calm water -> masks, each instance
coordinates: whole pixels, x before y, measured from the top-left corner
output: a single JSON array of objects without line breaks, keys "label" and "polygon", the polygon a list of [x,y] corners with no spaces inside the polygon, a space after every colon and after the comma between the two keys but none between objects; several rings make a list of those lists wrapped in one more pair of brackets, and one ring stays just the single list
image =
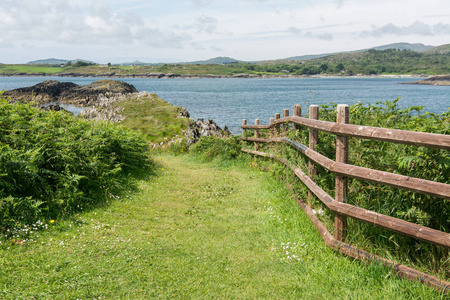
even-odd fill
[{"label": "calm water", "polygon": [[[282,113],[283,108],[289,108],[292,114],[294,104],[301,104],[304,111],[312,104],[326,104],[332,102],[340,104],[354,104],[360,101],[366,103],[372,103],[391,100],[401,97],[399,103],[401,107],[424,105],[426,111],[437,113],[447,111],[450,104],[450,86],[403,85],[397,83],[417,81],[417,78],[340,78],[250,79],[149,79],[128,78],[119,80],[125,81],[133,85],[140,91],[146,91],[157,94],[163,99],[175,105],[186,107],[193,119],[202,118],[215,120],[222,127],[226,124],[232,132],[238,133],[243,119],[247,119],[249,123],[253,123],[255,118],[260,118],[262,124],[268,123],[269,119],[276,113]],[[0,77],[0,90],[7,90],[22,87],[30,86],[48,79],[74,82],[78,84],[88,84],[101,78],[8,77],[7,77]]]}]

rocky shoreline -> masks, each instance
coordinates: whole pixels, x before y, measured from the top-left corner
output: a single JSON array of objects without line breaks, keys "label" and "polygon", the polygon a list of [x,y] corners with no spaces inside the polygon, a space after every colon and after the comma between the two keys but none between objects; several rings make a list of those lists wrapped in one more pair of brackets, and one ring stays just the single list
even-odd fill
[{"label": "rocky shoreline", "polygon": [[[118,123],[122,122],[125,118],[121,113],[124,107],[120,107],[120,102],[136,99],[147,96],[148,92],[138,92],[134,86],[124,82],[113,80],[99,80],[87,85],[82,86],[69,82],[60,82],[56,80],[48,80],[33,86],[6,91],[3,95],[9,97],[11,102],[34,103],[43,109],[59,111],[64,109],[58,104],[69,104],[80,107],[87,107],[78,116],[90,120],[104,120]],[[199,119],[196,121],[190,118],[190,115],[185,108],[179,108],[179,117],[189,119],[189,127],[184,133],[185,138],[189,144],[195,143],[203,136],[214,136],[221,137],[230,136],[231,134],[226,126],[222,129],[212,120]]]},{"label": "rocky shoreline", "polygon": [[434,76],[426,79],[413,82],[403,83],[406,84],[418,84],[425,85],[444,86],[450,86],[450,75],[442,75],[440,76]]}]

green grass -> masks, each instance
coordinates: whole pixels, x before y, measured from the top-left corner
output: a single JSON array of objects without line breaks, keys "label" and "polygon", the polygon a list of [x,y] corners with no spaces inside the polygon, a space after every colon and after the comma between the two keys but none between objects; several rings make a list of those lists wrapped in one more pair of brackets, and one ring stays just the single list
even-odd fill
[{"label": "green grass", "polygon": [[42,299],[112,299],[180,299],[367,299],[442,299],[438,293],[420,284],[402,280],[392,275],[390,271],[376,265],[368,265],[353,261],[328,249],[312,225],[281,183],[269,175],[241,161],[227,162],[228,166],[219,167],[213,163],[202,163],[184,155],[174,157],[163,153],[154,158],[160,162],[159,174],[136,182],[140,190],[115,201],[108,206],[80,214],[69,220],[49,224],[50,230],[32,233],[27,241],[2,241],[0,248],[0,298],[11,299],[37,298]]},{"label": "green grass", "polygon": [[35,65],[8,65],[0,64],[0,73],[10,74],[21,73],[31,73],[35,74],[39,73],[52,74],[58,73],[63,71],[64,69],[60,67],[43,66]]},{"label": "green grass", "polygon": [[122,124],[126,127],[138,131],[145,135],[148,141],[153,142],[160,142],[169,137],[181,136],[183,130],[188,130],[189,120],[190,119],[178,117],[180,108],[169,103],[161,99],[155,94],[148,94],[145,96],[141,96],[138,98],[128,98],[124,101],[117,102],[115,105],[125,108],[120,114],[126,117]]}]

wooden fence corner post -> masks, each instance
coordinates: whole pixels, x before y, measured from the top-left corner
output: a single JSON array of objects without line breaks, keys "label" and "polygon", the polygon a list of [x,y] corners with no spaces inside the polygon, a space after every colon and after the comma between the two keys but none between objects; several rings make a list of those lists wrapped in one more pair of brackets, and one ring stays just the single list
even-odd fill
[{"label": "wooden fence corner post", "polygon": [[[348,137],[339,135],[336,135],[336,162],[348,164],[348,150],[349,144]],[[336,174],[335,177],[335,200],[339,202],[346,202],[347,196],[348,182],[348,178],[342,175]],[[344,216],[337,213],[335,215],[335,238],[340,241],[344,241],[346,237],[347,231],[347,218]],[[349,124],[349,105],[337,105],[337,116],[336,123],[342,123]]]},{"label": "wooden fence corner post", "polygon": [[[276,125],[275,130],[275,136],[278,137],[280,136],[280,125],[278,125],[280,124]],[[281,114],[277,113],[275,115],[275,121],[279,120],[280,119],[280,115]]]},{"label": "wooden fence corner post", "polygon": [[[283,135],[287,135],[286,134],[288,130],[288,126],[289,126],[287,122],[286,121],[283,125]],[[283,109],[283,118],[289,117],[289,110],[287,109]]]},{"label": "wooden fence corner post", "polygon": [[[255,129],[254,133],[254,137],[257,138],[259,138],[259,129]],[[254,150],[257,151],[258,149],[258,143],[256,142],[254,142]],[[259,125],[260,121],[259,123],[259,119],[255,119],[255,125]]]},{"label": "wooden fence corner post", "polygon": [[[315,151],[316,150],[316,146],[318,143],[318,130],[310,128],[309,131],[309,148]],[[309,112],[309,118],[311,119],[318,120],[319,118],[319,106],[317,105],[310,105]],[[314,182],[314,178],[316,174],[316,169],[314,164],[312,160],[310,158],[308,163],[309,167],[309,176]],[[311,199],[313,195],[309,189],[308,192],[308,197]]]},{"label": "wooden fence corner post", "polygon": [[[301,117],[301,105],[296,104],[295,106],[294,104],[294,116],[299,117]],[[301,127],[296,124],[294,124],[294,129],[297,130]]]}]

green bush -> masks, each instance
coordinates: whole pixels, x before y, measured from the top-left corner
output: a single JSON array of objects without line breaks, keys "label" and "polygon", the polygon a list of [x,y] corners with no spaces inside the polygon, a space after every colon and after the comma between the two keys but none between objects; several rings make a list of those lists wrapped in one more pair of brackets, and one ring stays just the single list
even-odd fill
[{"label": "green bush", "polygon": [[71,114],[65,112],[43,111],[26,104],[9,104],[4,98],[0,100],[0,232],[36,222],[40,218],[52,218],[82,210],[103,200],[107,197],[113,197],[125,175],[136,174],[142,169],[151,168],[151,163],[147,144],[138,134],[121,126],[102,122],[90,122],[76,118]]},{"label": "green bush", "polygon": [[225,161],[229,161],[237,158],[241,154],[241,150],[242,145],[239,136],[232,136],[228,138],[220,138],[212,136],[207,137],[203,137],[196,143],[190,147],[190,153],[193,154],[199,158],[204,161],[210,161],[214,160]]},{"label": "green bush", "polygon": [[[355,165],[378,170],[450,184],[450,153],[446,150],[351,138],[349,142],[349,163]],[[450,232],[450,203],[449,199],[444,199],[354,179],[349,179],[349,188],[348,203],[411,222],[446,232]],[[402,109],[398,106],[399,99],[371,105],[359,103],[350,107],[350,123],[360,125],[445,134],[450,134],[450,110],[439,115],[421,111],[424,108],[419,106]],[[350,220],[349,225],[350,238],[363,245],[368,242],[377,245],[383,245],[379,253],[384,255],[384,251],[397,254],[406,261],[420,262],[428,264],[428,268],[443,273],[446,277],[450,276],[448,265],[448,250],[443,248],[361,222]],[[323,106],[320,115],[321,120],[336,121],[336,115],[335,104]],[[327,190],[334,196],[334,175],[324,172],[317,176],[322,180],[327,177]],[[335,149],[333,144],[325,145],[322,139],[319,143],[321,152],[334,160]],[[325,139],[326,134],[320,136]]]}]

